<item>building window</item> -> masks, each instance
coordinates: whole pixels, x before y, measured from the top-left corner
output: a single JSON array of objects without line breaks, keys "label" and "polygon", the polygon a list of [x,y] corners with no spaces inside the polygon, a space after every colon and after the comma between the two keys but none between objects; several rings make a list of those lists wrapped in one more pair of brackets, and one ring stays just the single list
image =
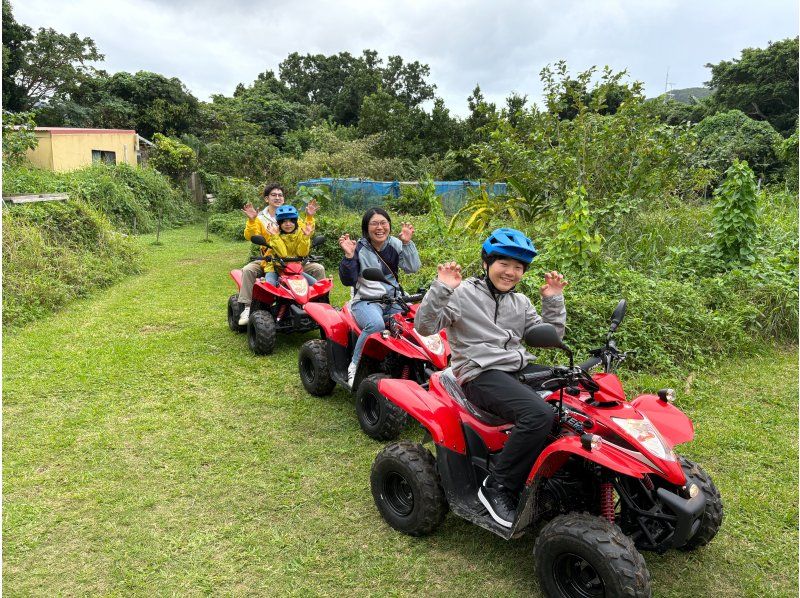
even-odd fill
[{"label": "building window", "polygon": [[92,162],[103,162],[109,164],[116,164],[116,153],[111,151],[92,150]]}]

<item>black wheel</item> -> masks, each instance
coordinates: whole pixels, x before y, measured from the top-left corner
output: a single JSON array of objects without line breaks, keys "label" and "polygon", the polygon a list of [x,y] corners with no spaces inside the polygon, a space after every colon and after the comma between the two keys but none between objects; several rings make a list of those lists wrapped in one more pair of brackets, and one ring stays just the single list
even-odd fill
[{"label": "black wheel", "polygon": [[356,395],[356,413],[362,429],[367,435],[376,440],[392,440],[396,438],[407,423],[408,417],[404,411],[392,403],[381,394],[378,388],[379,380],[391,377],[385,374],[373,374],[363,379],[358,388]]},{"label": "black wheel", "polygon": [[555,518],[542,528],[534,547],[534,555],[537,574],[542,592],[545,596],[577,598],[610,597],[651,597],[650,578],[644,559],[636,549],[633,542],[615,525],[602,518],[586,513],[569,513]]},{"label": "black wheel", "polygon": [[247,325],[239,325],[238,321],[244,308],[243,304],[238,302],[238,294],[231,295],[228,300],[227,313],[228,325],[231,331],[239,333],[245,332],[247,329]]},{"label": "black wheel", "polygon": [[420,444],[407,441],[401,441],[386,446],[377,456],[372,467],[370,480],[373,497],[379,512],[391,527],[412,536],[419,536],[429,534],[440,525],[447,511],[447,503],[439,480],[434,457],[427,449]]},{"label": "black wheel", "polygon": [[335,383],[331,378],[326,345],[327,341],[318,339],[305,342],[301,347],[298,357],[298,365],[300,377],[304,388],[311,394],[315,396],[323,396],[330,395],[335,387]]},{"label": "black wheel", "polygon": [[684,546],[679,547],[683,550],[692,550],[707,544],[715,537],[722,523],[723,517],[723,505],[720,493],[707,473],[701,466],[684,457],[679,456],[680,462],[687,478],[687,484],[692,483],[696,484],[704,494],[706,501],[706,505],[700,521],[700,525],[697,531],[687,542]]},{"label": "black wheel", "polygon": [[276,328],[274,319],[270,312],[263,310],[251,311],[247,327],[248,343],[251,350],[258,355],[267,355],[273,352],[276,342]]}]

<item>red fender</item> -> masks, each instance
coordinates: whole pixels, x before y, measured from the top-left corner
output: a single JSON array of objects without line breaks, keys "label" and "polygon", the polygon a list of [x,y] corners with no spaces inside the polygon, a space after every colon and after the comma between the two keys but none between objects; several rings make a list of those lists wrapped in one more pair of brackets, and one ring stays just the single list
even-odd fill
[{"label": "red fender", "polygon": [[387,354],[391,352],[399,354],[411,359],[427,361],[427,355],[423,349],[412,343],[402,338],[397,338],[391,337],[383,339],[380,332],[376,332],[367,337],[363,349],[363,354],[378,360],[383,360]]},{"label": "red fender", "polygon": [[[551,477],[565,462],[573,454],[611,470],[627,476],[641,478],[646,474],[653,474],[668,479],[671,483],[681,484],[685,483],[685,478],[679,464],[676,471],[663,472],[640,461],[634,457],[613,447],[607,443],[601,443],[597,449],[588,450],[583,448],[579,436],[565,436],[548,445],[538,457],[528,477],[526,484],[531,484],[536,476]],[[668,469],[674,470],[672,466]]]},{"label": "red fender", "polygon": [[436,444],[461,454],[466,454],[466,445],[458,413],[451,404],[443,402],[434,394],[426,391],[414,381],[408,380],[386,378],[379,381],[378,386],[379,392],[390,401],[406,412],[427,429]]},{"label": "red fender", "polygon": [[338,311],[329,304],[318,302],[309,302],[302,307],[309,315],[323,330],[326,338],[344,347],[348,347],[348,327]]},{"label": "red fender", "polygon": [[694,437],[694,430],[692,420],[680,410],[670,403],[659,399],[656,395],[644,394],[632,401],[631,405],[646,416],[658,430],[664,439],[673,446],[691,441]]},{"label": "red fender", "polygon": [[231,271],[230,270],[230,275],[236,284],[238,289],[241,289],[242,279],[242,269],[236,269]]},{"label": "red fender", "polygon": [[333,284],[333,280],[330,278],[324,278],[319,280],[310,288],[309,297],[312,298],[329,294],[332,289]]}]

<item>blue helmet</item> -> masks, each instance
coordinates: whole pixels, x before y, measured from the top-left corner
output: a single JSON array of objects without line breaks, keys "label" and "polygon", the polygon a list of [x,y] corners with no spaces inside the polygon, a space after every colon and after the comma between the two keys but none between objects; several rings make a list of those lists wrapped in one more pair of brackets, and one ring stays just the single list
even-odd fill
[{"label": "blue helmet", "polygon": [[296,208],[290,205],[282,205],[276,209],[275,214],[275,218],[278,223],[284,220],[297,220],[299,216],[298,212]]},{"label": "blue helmet", "polygon": [[532,242],[525,234],[518,230],[510,228],[501,228],[493,231],[485,241],[482,246],[484,257],[488,257],[493,256],[498,257],[502,256],[514,259],[528,265],[538,253]]}]

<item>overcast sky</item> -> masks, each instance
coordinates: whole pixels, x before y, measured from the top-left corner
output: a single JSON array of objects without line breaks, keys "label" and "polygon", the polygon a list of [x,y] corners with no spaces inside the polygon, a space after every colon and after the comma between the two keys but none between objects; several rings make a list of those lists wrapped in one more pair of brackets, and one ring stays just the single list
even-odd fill
[{"label": "overcast sky", "polygon": [[218,2],[207,0],[11,0],[16,20],[33,27],[51,27],[61,32],[92,37],[106,60],[100,65],[109,72],[146,70],[181,79],[194,95],[204,100],[217,93],[231,95],[237,83],[250,84],[261,71],[278,69],[278,65],[290,52],[334,54],[344,50],[358,55],[365,48],[377,50],[382,58],[398,54],[406,61],[417,60],[431,67],[430,80],[453,114],[464,115],[468,112],[466,100],[477,82],[489,100],[502,104],[511,91],[529,95],[530,100],[540,100],[539,70],[547,64],[566,59],[573,73],[593,65],[627,69],[632,78],[644,82],[648,97],[664,92],[668,70],[670,84],[676,88],[700,86],[711,77],[704,64],[737,57],[744,47],[760,47],[798,33],[798,2],[794,0],[531,0],[527,2],[462,0],[269,0],[265,1],[229,0]]}]

